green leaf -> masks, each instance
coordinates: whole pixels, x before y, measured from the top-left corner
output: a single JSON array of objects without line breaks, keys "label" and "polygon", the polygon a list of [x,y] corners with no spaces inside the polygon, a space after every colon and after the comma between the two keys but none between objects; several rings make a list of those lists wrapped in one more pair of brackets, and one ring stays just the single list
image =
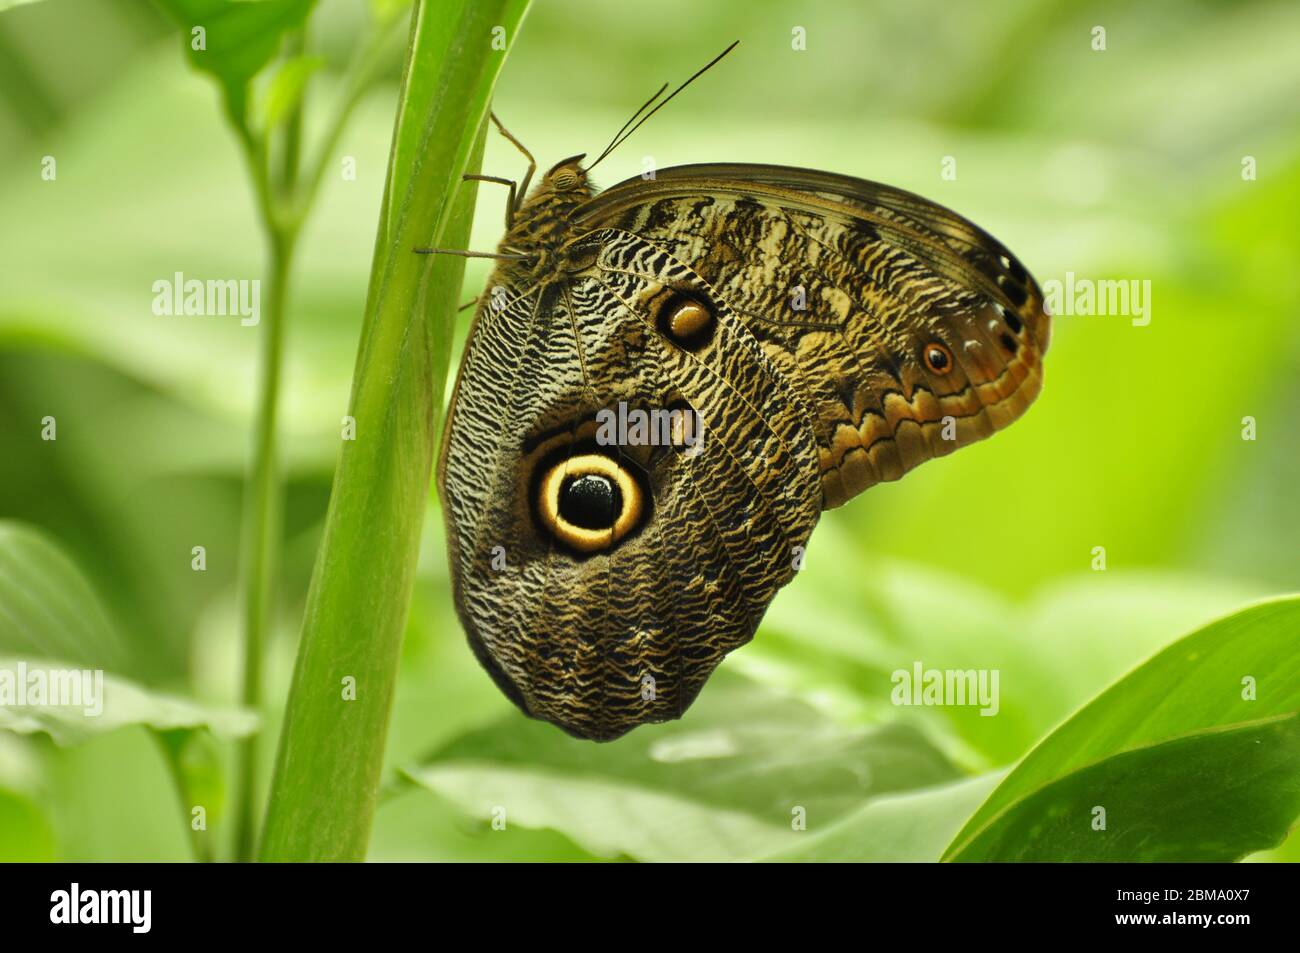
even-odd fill
[{"label": "green leaf", "polygon": [[601,860],[578,847],[561,834],[550,830],[532,830],[517,826],[502,831],[493,829],[490,823],[470,821],[453,805],[422,788],[411,788],[383,801],[376,815],[369,855],[372,862],[474,862],[497,861],[514,863],[531,862],[563,863]]},{"label": "green leaf", "polygon": [[56,825],[61,860],[71,862],[173,862],[190,860],[194,854],[187,840],[188,817],[182,825],[177,795],[152,731],[138,728],[98,735],[84,744],[47,750],[44,760],[48,779],[39,796]]},{"label": "green leaf", "polygon": [[[149,689],[106,671],[121,661],[122,653],[112,625],[89,583],[56,543],[39,529],[7,521],[0,523],[0,729],[24,733],[44,732],[63,745],[126,725],[139,724],[157,728],[206,727],[225,737],[243,736],[256,729],[256,716],[236,710],[211,707]],[[54,705],[50,686],[63,682],[76,704]]]},{"label": "green leaf", "polygon": [[412,0],[370,0],[369,5],[372,17],[375,21],[383,23],[405,14],[411,5]]},{"label": "green leaf", "polygon": [[23,863],[50,862],[56,859],[56,846],[53,828],[44,810],[30,798],[17,792],[0,788],[0,863]]},{"label": "green leaf", "polygon": [[[552,726],[512,713],[486,728],[463,736],[407,772],[407,776],[485,823],[501,808],[507,825],[556,829],[593,854],[659,861],[751,859],[796,844],[880,795],[935,785],[956,778],[955,768],[914,729],[900,725],[853,729],[835,723],[801,701],[785,697],[724,672],[716,674],[686,720],[640,728],[615,742],[599,745],[571,738]],[[791,823],[801,817],[807,831],[796,833]]]},{"label": "green leaf", "polygon": [[182,27],[184,50],[195,69],[212,74],[221,85],[228,111],[238,126],[246,126],[248,83],[277,55],[284,34],[303,25],[313,6],[313,0],[158,0]]},{"label": "green leaf", "polygon": [[262,127],[269,130],[282,123],[302,101],[308,81],[324,64],[324,58],[319,56],[296,56],[285,61],[276,72],[267,91],[263,110]]},{"label": "green leaf", "polygon": [[[175,728],[155,732],[155,736],[164,754],[182,805],[182,818],[189,828],[191,843],[196,859],[211,861],[216,853],[213,843],[212,829],[223,817],[226,804],[226,785],[219,753],[209,733],[188,728]],[[204,825],[196,829],[193,823],[195,808],[203,809]]]},{"label": "green leaf", "polygon": [[[243,737],[255,731],[259,720],[253,713],[230,707],[205,705],[177,696],[148,689],[126,679],[105,673],[100,669],[83,669],[55,659],[0,656],[0,729],[26,734],[45,731],[57,744],[74,744],[127,725],[145,725],[156,729],[207,728],[223,738]],[[69,685],[71,704],[51,704],[51,687],[58,683]]]},{"label": "green leaf", "polygon": [[125,652],[95,592],[78,568],[46,533],[32,526],[11,521],[0,521],[0,655],[30,656],[36,658],[52,658],[89,667],[122,668]]},{"label": "green leaf", "polygon": [[[1300,612],[1300,598],[1288,597],[1255,605],[1209,625],[1171,645],[1096,698],[1036,747],[978,810],[949,847],[943,859],[955,861],[1020,860],[1227,861],[1280,843],[1300,811]],[[1093,830],[1097,808],[1105,809],[1105,830]]]},{"label": "green leaf", "polygon": [[[959,744],[962,760],[980,771],[1015,762],[1074,710],[1170,640],[1170,633],[1183,631],[1264,594],[1259,588],[1184,573],[1117,571],[1066,576],[1039,591],[1024,606],[1013,603],[953,573],[881,556],[845,531],[841,522],[825,519],[810,543],[807,563],[797,579],[777,596],[754,643],[734,659],[740,670],[774,684],[817,696],[850,715],[877,715],[882,707],[900,715],[944,722]],[[897,709],[890,704],[893,671],[910,669],[917,660],[929,669],[998,670],[1001,683],[997,717],[984,717],[976,705]],[[944,593],[942,613],[936,615],[933,594]],[[862,568],[850,575],[835,570],[845,564]]]},{"label": "green leaf", "polygon": [[[445,0],[416,5],[348,414],[355,418],[357,439],[344,442],[305,613],[305,620],[273,780],[260,856],[267,860],[363,860],[375,807],[402,637],[415,572],[453,326],[464,261],[455,256],[418,256],[413,249],[428,245],[465,247],[476,191],[460,177],[480,161],[489,99],[505,53],[491,49],[492,29],[502,26],[512,40],[527,0]],[[355,679],[355,699],[343,698],[343,679]]]},{"label": "green leaf", "polygon": [[951,784],[875,799],[822,831],[810,835],[799,845],[762,859],[779,862],[933,862],[938,860],[946,846],[965,821],[1005,775],[1000,772],[966,779]]},{"label": "green leaf", "polygon": [[218,752],[209,733],[187,728],[173,728],[157,732],[158,739],[166,753],[180,790],[190,806],[200,805],[205,808],[209,825],[218,821],[224,816],[226,802],[226,785]]}]

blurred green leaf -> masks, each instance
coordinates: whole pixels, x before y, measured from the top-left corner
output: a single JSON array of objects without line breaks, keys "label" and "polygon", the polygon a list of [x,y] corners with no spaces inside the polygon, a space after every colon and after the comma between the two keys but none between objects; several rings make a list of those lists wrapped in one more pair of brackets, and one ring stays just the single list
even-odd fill
[{"label": "blurred green leaf", "polygon": [[[947,861],[1049,861],[1228,861],[1280,843],[1300,811],[1300,651],[1295,636],[1300,627],[1300,598],[1290,597],[1258,604],[1213,623],[1171,645],[1094,700],[1032,751],[976,812],[943,855]],[[1092,830],[1096,807],[1105,808],[1105,830]],[[1249,678],[1258,697],[1246,691]]]},{"label": "blurred green leaf", "polygon": [[33,527],[11,521],[0,521],[0,655],[29,655],[36,658],[54,658],[88,667],[118,667],[124,655],[116,634],[95,593],[78,568],[48,535]]},{"label": "blurred green leaf", "polygon": [[223,768],[218,750],[207,732],[190,728],[173,728],[154,732],[165,755],[179,799],[181,823],[188,828],[196,859],[211,862],[217,855],[212,830],[224,817],[226,802],[226,786]]},{"label": "blurred green leaf", "polygon": [[317,56],[295,56],[285,61],[276,72],[267,90],[262,120],[262,127],[268,130],[282,123],[302,101],[309,80],[324,64],[324,58]]},{"label": "blurred green leaf", "polygon": [[82,744],[66,748],[51,747],[46,756],[49,781],[39,800],[48,807],[55,827],[61,862],[104,862],[187,861],[193,858],[186,831],[179,818],[180,812],[174,785],[151,731],[136,727],[97,735]]},{"label": "blurred green leaf", "polygon": [[792,821],[802,816],[808,831],[821,831],[871,798],[938,784],[958,776],[946,759],[918,731],[899,724],[866,729],[841,727],[806,704],[719,672],[683,721],[643,727],[614,742],[598,745],[570,737],[554,727],[514,713],[481,730],[468,733],[406,772],[408,777],[454,803],[471,816],[488,823],[503,808],[507,824],[556,829],[593,854],[609,857],[626,855],[640,860],[746,860],[798,843]]},{"label": "blurred green leaf", "polygon": [[[262,247],[248,238],[259,230],[239,153],[210,100],[209,83],[155,49],[56,132],[47,149],[58,157],[60,176],[53,184],[22,173],[15,158],[0,171],[0,206],[25,229],[0,229],[0,348],[25,365],[35,352],[77,357],[112,367],[166,402],[166,416],[178,418],[200,412],[213,418],[196,437],[188,427],[171,424],[165,440],[137,442],[151,463],[207,455],[213,470],[242,477],[256,389],[258,329],[233,316],[158,317],[151,309],[153,283],[175,277],[265,279]],[[345,412],[374,234],[356,223],[376,220],[393,117],[392,86],[365,97],[340,142],[340,150],[356,159],[357,180],[327,174],[302,242],[288,318],[291,329],[281,421],[290,468],[328,474],[337,456],[339,417]],[[75,400],[83,365],[77,361],[52,399]],[[78,255],[49,255],[58,235],[78,234]],[[342,94],[335,76],[317,75],[323,102]],[[160,139],[151,130],[168,129]]]},{"label": "blurred green leaf", "polygon": [[[225,737],[241,736],[255,729],[256,717],[236,710],[206,707],[187,700],[149,690],[123,678],[102,671],[121,656],[112,626],[97,597],[78,569],[42,531],[6,520],[0,523],[0,689],[13,693],[0,707],[0,729],[23,733],[46,732],[59,743],[68,744],[130,724],[144,724],[159,728],[206,726]],[[77,705],[57,706],[50,704],[49,688],[53,673],[73,673],[80,701]],[[41,699],[30,693],[43,684]]]},{"label": "blurred green leaf", "polygon": [[23,794],[0,788],[0,863],[21,863],[50,862],[56,859],[55,835],[51,824],[43,808]]},{"label": "blurred green leaf", "polygon": [[253,77],[263,69],[279,51],[285,33],[301,26],[314,5],[314,0],[157,0],[182,26],[182,40],[187,57],[196,69],[212,74],[221,84],[228,112],[237,125],[246,126],[248,87]]},{"label": "blurred green leaf", "polygon": [[[821,700],[824,707],[849,720],[873,721],[900,716],[941,723],[957,746],[951,752],[979,770],[1014,762],[1072,711],[1142,659],[1169,642],[1169,633],[1184,630],[1263,594],[1259,587],[1173,573],[1106,572],[1064,577],[1020,606],[959,576],[930,567],[879,556],[843,531],[841,523],[825,521],[811,540],[805,569],[775,600],[754,643],[735,655],[732,665],[754,677]],[[999,708],[995,717],[984,717],[975,705],[901,709],[891,706],[892,672],[910,669],[916,661],[932,669],[995,670],[999,673]],[[853,574],[833,571],[846,564],[859,567]]]},{"label": "blurred green leaf", "polygon": [[[847,28],[843,2],[804,10],[808,51],[790,49],[788,14],[775,6],[669,0],[654,6],[539,3],[494,95],[494,108],[542,162],[600,146],[658,81],[683,78],[717,50],[708,35],[743,39],[727,65],[659,116],[598,170],[604,185],[657,165],[742,158],[824,168],[910,187],[969,215],[1019,251],[1035,275],[1152,278],[1155,322],[1136,330],[1122,318],[1058,318],[1042,399],[1016,427],[824,516],[805,570],[777,599],[758,638],[725,665],[796,695],[844,726],[903,720],[973,770],[1010,761],[1175,631],[1267,590],[1295,589],[1294,423],[1300,410],[1300,337],[1296,336],[1300,129],[1291,41],[1300,11],[1290,0],[1176,6],[1105,3],[1086,14],[1058,0],[958,9],[937,0],[875,9],[870,32]],[[227,318],[165,318],[150,313],[151,283],[170,276],[256,278],[262,269],[243,169],[212,102],[210,75],[179,67],[174,26],[131,5],[67,3],[11,11],[0,37],[0,207],[17,227],[0,231],[0,487],[7,513],[50,529],[93,583],[134,661],[116,671],[143,684],[188,676],[215,698],[239,660],[237,644],[214,661],[201,646],[233,625],[232,567],[257,333]],[[346,402],[392,124],[394,88],[366,97],[337,150],[355,159],[355,180],[327,173],[295,277],[283,407],[294,558],[286,568],[286,621],[302,602]],[[450,602],[441,540],[426,541],[384,758],[392,766],[504,713],[508,706],[467,652]],[[50,755],[86,767],[62,776],[50,796],[80,802],[58,841],[67,857],[153,859],[186,857],[170,791],[146,732],[125,729]],[[494,831],[419,790],[380,810],[381,857],[586,857],[568,838],[546,831]],[[931,665],[1000,668],[1004,706],[996,719],[955,708],[903,709],[888,704],[889,672],[918,658]],[[367,15],[401,15],[403,0],[316,5],[311,47],[344,64]],[[501,200],[487,191],[470,248],[491,249],[500,236]],[[518,178],[523,162],[510,144],[492,136],[483,169]],[[34,422],[49,412],[59,417],[58,446],[41,444]],[[1092,23],[1106,23],[1111,48],[1096,54],[1087,44]],[[209,572],[191,572],[188,551],[197,542],[208,546]],[[1086,572],[1091,546],[1108,547],[1110,571]],[[334,72],[310,81],[325,102],[339,89]],[[959,159],[959,180],[936,178],[941,155]],[[1242,415],[1259,417],[1259,441],[1240,440]],[[36,174],[45,153],[58,159],[57,182]],[[31,753],[45,751],[45,737],[8,735]],[[1258,158],[1258,181],[1240,178],[1245,154]],[[321,116],[307,114],[303,136],[319,142]],[[1300,836],[1270,857],[1300,857]],[[470,262],[472,295],[488,266]],[[292,653],[291,622],[275,651]],[[418,134],[401,147],[420,155]]]},{"label": "blurred green leaf", "polygon": [[882,797],[871,801],[826,829],[810,835],[799,845],[762,859],[781,862],[933,862],[938,860],[951,839],[1002,778],[1002,773],[974,777],[938,787]]},{"label": "blurred green leaf", "polygon": [[[127,725],[143,725],[158,729],[207,727],[222,738],[242,737],[256,730],[258,720],[254,714],[234,708],[203,705],[174,695],[148,690],[131,681],[94,670],[71,667],[65,661],[48,658],[0,656],[0,686],[11,686],[15,699],[27,698],[29,703],[7,702],[0,706],[0,729],[24,733],[46,732],[60,745],[74,744]],[[79,686],[76,705],[53,705],[43,699],[34,703],[35,684],[53,685],[56,676],[59,681],[74,677]],[[26,697],[18,686],[27,683]]]},{"label": "blurred green leaf", "polygon": [[379,22],[386,22],[404,14],[411,5],[412,0],[370,0],[369,5],[372,17]]},{"label": "blurred green leaf", "polygon": [[177,777],[180,789],[189,806],[204,806],[208,824],[219,822],[224,815],[226,804],[226,784],[218,752],[210,735],[204,731],[186,727],[161,730],[156,733],[167,754]]},{"label": "blurred green leaf", "polygon": [[13,734],[0,733],[0,786],[25,793],[34,793],[40,786],[42,771],[37,745],[30,738]]},{"label": "blurred green leaf", "polygon": [[551,830],[533,830],[517,825],[501,830],[493,829],[488,819],[468,819],[454,804],[423,789],[413,787],[382,802],[376,815],[368,859],[375,862],[543,862],[552,863],[602,860],[576,846],[569,838]]}]

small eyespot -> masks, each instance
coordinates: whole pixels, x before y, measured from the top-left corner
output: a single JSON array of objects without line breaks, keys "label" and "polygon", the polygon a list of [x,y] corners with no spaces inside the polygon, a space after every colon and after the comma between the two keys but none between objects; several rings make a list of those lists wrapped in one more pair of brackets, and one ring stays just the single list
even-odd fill
[{"label": "small eyespot", "polygon": [[536,504],[542,523],[561,542],[582,553],[592,553],[610,548],[636,526],[641,517],[644,503],[642,488],[629,471],[611,458],[598,454],[581,454],[559,460],[546,471],[538,485]]},{"label": "small eyespot", "polygon": [[694,302],[683,302],[674,310],[669,319],[669,327],[673,336],[678,339],[690,338],[706,328],[711,319],[707,310]]},{"label": "small eyespot", "polygon": [[928,369],[937,374],[944,375],[952,369],[953,363],[951,352],[944,344],[933,342],[926,345],[923,352],[924,361]]},{"label": "small eyespot", "polygon": [[715,315],[709,306],[683,295],[676,295],[660,311],[657,323],[659,331],[684,350],[695,352],[703,347],[712,337],[716,323]]},{"label": "small eyespot", "polygon": [[579,180],[577,175],[572,169],[564,168],[556,172],[552,178],[552,183],[557,190],[564,191],[571,189],[577,186]]},{"label": "small eyespot", "polygon": [[1013,354],[1017,352],[1018,348],[1016,341],[1010,334],[1004,333],[1000,335],[1000,342],[1007,351]]}]

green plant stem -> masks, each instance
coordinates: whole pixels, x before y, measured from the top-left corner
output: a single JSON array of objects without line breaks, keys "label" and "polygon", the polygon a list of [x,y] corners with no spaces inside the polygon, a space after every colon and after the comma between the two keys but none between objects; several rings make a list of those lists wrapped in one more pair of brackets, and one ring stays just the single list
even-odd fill
[{"label": "green plant stem", "polygon": [[473,207],[474,183],[461,183],[461,174],[478,166],[490,93],[504,56],[490,46],[494,28],[501,27],[512,40],[527,0],[443,0],[416,3],[349,411],[356,422],[356,439],[344,442],[313,577],[274,772],[259,857],[268,861],[364,860],[383,766],[386,733],[428,494],[430,470],[463,260],[452,256],[419,256],[412,249],[426,244],[465,242]]},{"label": "green plant stem", "polygon": [[210,842],[205,831],[196,830],[193,826],[187,786],[180,760],[179,750],[171,743],[165,732],[152,729],[149,733],[161,751],[176,793],[182,822],[187,832],[190,845],[195,860],[203,864],[214,860]]},{"label": "green plant stem", "polygon": [[[241,699],[245,707],[260,710],[266,638],[274,613],[284,484],[277,452],[279,409],[288,287],[297,237],[317,194],[327,164],[357,103],[374,81],[399,17],[380,23],[349,65],[343,84],[343,93],[306,177],[300,177],[303,106],[301,100],[290,113],[284,128],[277,184],[272,183],[267,142],[242,123],[237,128],[257,197],[259,216],[269,244],[267,290],[262,316],[263,332],[253,455],[246,487],[241,585],[243,608],[243,665]],[[252,734],[240,743],[237,756],[239,777],[235,807],[235,860],[248,861],[255,857],[259,737]],[[296,31],[287,42],[287,55],[300,55],[305,47],[302,31]]]},{"label": "green plant stem", "polygon": [[[269,244],[268,291],[259,322],[263,330],[253,452],[246,483],[240,560],[243,637],[241,702],[253,711],[260,711],[265,633],[274,602],[275,553],[278,541],[281,486],[276,448],[278,408],[283,344],[283,316],[293,241],[283,235],[270,186],[265,146],[244,126],[241,139],[257,197],[261,222]],[[258,732],[241,740],[237,750],[237,777],[234,808],[234,860],[251,861],[255,845],[257,767],[259,755]]]},{"label": "green plant stem", "polygon": [[[283,489],[277,449],[278,420],[287,297],[297,226],[283,213],[284,201],[276,196],[270,177],[268,144],[244,124],[237,126],[257,200],[259,216],[268,244],[267,290],[259,322],[263,332],[253,450],[246,484],[240,561],[243,634],[241,703],[249,709],[260,712],[266,635],[274,610]],[[234,809],[234,860],[252,861],[256,844],[259,732],[242,739],[237,750],[237,782]],[[289,118],[286,139],[296,143],[301,134],[302,109],[297,107]]]},{"label": "green plant stem", "polygon": [[[287,119],[280,158],[279,188],[282,195],[291,195],[296,187],[301,158],[301,151],[304,102],[305,96],[298,99]],[[300,28],[287,35],[285,43],[285,56],[290,58],[302,56],[306,45],[305,29]]]},{"label": "green plant stem", "polygon": [[[266,635],[274,609],[283,489],[277,449],[277,420],[281,386],[287,291],[295,241],[293,232],[274,227],[271,232],[267,295],[261,318],[265,326],[261,357],[259,393],[253,459],[246,487],[245,543],[243,563],[244,665],[241,699],[244,706],[258,711],[262,698],[262,672]],[[244,862],[253,858],[255,836],[258,736],[255,732],[242,741],[239,751],[239,786],[236,799],[235,858]]]}]

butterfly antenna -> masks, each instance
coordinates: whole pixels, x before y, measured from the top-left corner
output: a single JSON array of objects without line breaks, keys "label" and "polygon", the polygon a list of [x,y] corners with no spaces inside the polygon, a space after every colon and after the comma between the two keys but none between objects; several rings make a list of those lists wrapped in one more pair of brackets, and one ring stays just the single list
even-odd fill
[{"label": "butterfly antenna", "polygon": [[586,168],[588,172],[613,151],[653,115],[697,79],[720,61],[738,45],[739,40],[732,43],[712,60],[690,77],[637,121],[632,125],[639,115],[658,98],[667,84],[636,112],[611,143],[592,164]]},{"label": "butterfly antenna", "polygon": [[[624,124],[611,140],[608,146],[602,152],[595,161],[598,162],[606,156],[612,149],[619,138],[623,133],[668,87],[669,83],[664,83],[655,94],[652,95]],[[591,163],[594,167],[595,162]]]}]

